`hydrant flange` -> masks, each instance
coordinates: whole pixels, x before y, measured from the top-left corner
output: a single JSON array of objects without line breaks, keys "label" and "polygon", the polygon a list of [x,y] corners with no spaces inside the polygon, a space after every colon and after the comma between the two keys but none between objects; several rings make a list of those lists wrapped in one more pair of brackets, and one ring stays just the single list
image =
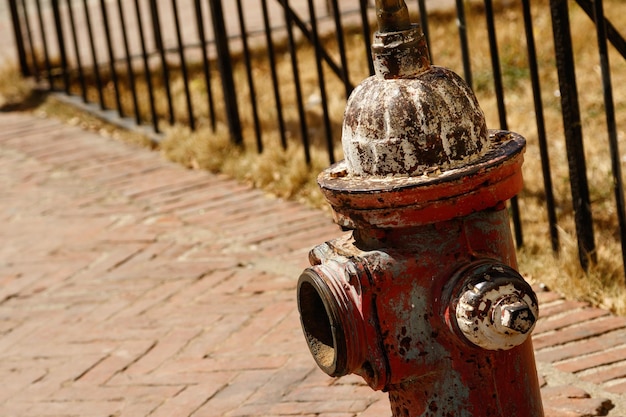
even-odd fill
[{"label": "hydrant flange", "polygon": [[473,163],[443,172],[435,172],[417,177],[409,176],[357,176],[348,174],[344,161],[330,167],[318,176],[318,183],[326,199],[332,206],[336,223],[344,227],[354,229],[362,227],[388,228],[413,226],[448,220],[455,217],[460,217],[485,209],[492,208],[516,195],[522,189],[523,183],[521,168],[525,146],[525,139],[516,133],[496,130],[491,130],[490,135],[491,150]]},{"label": "hydrant flange", "polygon": [[361,253],[354,248],[350,248],[345,239],[339,239],[332,243],[328,242],[317,247],[310,252],[311,267],[306,269],[299,278],[297,289],[298,308],[305,337],[312,355],[319,367],[330,376],[338,377],[353,373],[361,375],[373,389],[382,390],[387,382],[388,372],[381,346],[374,341],[380,340],[380,335],[372,319],[375,315],[375,302],[370,285],[370,273]]}]

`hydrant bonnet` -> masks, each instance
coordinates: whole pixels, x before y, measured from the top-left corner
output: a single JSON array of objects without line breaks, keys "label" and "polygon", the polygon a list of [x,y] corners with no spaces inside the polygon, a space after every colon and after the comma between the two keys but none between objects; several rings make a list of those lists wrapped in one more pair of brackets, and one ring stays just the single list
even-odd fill
[{"label": "hydrant bonnet", "polygon": [[461,78],[445,68],[433,66],[415,78],[381,80],[379,76],[369,77],[355,89],[348,101],[344,120],[342,141],[349,174],[357,176],[420,176],[429,172],[442,171],[462,166],[479,158],[491,147],[484,115],[473,93]]},{"label": "hydrant bonnet", "polygon": [[472,91],[459,76],[446,69],[430,65],[426,43],[418,25],[411,24],[404,0],[376,0],[380,31],[376,34],[372,49],[376,74],[357,87],[347,102],[343,130],[344,160],[318,175],[318,182],[338,224],[352,231],[315,247],[309,254],[310,267],[298,278],[297,295],[301,322],[307,344],[319,367],[333,378],[352,373],[360,375],[371,388],[388,392],[393,417],[463,416],[542,417],[543,412],[530,334],[538,316],[537,297],[515,268],[517,263],[505,202],[521,191],[524,138],[514,132],[487,130],[485,118]]}]

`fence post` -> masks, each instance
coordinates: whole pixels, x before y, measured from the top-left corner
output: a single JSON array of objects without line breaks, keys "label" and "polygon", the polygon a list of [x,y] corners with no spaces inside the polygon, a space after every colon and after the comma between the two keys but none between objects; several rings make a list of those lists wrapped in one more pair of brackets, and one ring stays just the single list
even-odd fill
[{"label": "fence post", "polygon": [[51,3],[53,14],[54,22],[59,50],[64,90],[66,94],[70,95],[70,82],[69,78],[67,57],[65,41],[63,30],[61,17],[59,5],[59,0],[52,0]]},{"label": "fence post", "polygon": [[456,0],[457,23],[459,32],[459,38],[462,56],[462,59],[464,71],[464,77],[467,84],[473,89],[473,80],[470,57],[465,14],[465,8],[463,0]]},{"label": "fence post", "polygon": [[162,74],[163,85],[165,89],[168,111],[170,125],[174,125],[175,121],[175,118],[171,88],[170,75],[166,54],[161,35],[161,22],[158,5],[156,0],[150,0],[151,19],[154,39],[155,43],[155,47],[158,53],[160,59]]},{"label": "fence post", "polygon": [[230,56],[229,45],[225,25],[222,4],[222,0],[211,0],[210,4],[215,42],[217,51],[218,62],[222,83],[223,93],[226,109],[226,113],[231,139],[236,145],[243,145],[243,138],[241,128],[241,124],[239,116],[237,99]]},{"label": "fence post", "polygon": [[531,12],[531,0],[522,0],[522,7],[524,19],[526,38],[528,61],[530,73],[530,78],[533,94],[538,138],[544,185],[547,212],[551,241],[553,252],[558,253],[560,249],[557,220],[550,164],[543,104],[541,94],[541,86],[534,33],[533,28],[533,20]]},{"label": "fence post", "polygon": [[32,75],[26,59],[26,53],[24,43],[22,37],[22,33],[17,4],[16,0],[9,0],[9,4],[11,16],[13,30],[15,39],[15,44],[17,49],[18,59],[21,73],[25,76],[29,76]]},{"label": "fence post", "polygon": [[608,133],[612,172],[613,176],[613,184],[620,235],[620,240],[622,252],[622,264],[626,273],[626,212],[622,173],[614,102],[608,49],[607,44],[607,33],[602,0],[594,0],[594,20],[596,24],[596,29],[601,70],[605,109],[605,113]]},{"label": "fence post", "polygon": [[561,99],[562,113],[570,177],[570,182],[578,244],[579,257],[581,265],[585,270],[596,261],[595,242],[590,198],[586,173],[586,169],[581,122],[570,28],[569,11],[567,0],[550,0],[554,40]]}]

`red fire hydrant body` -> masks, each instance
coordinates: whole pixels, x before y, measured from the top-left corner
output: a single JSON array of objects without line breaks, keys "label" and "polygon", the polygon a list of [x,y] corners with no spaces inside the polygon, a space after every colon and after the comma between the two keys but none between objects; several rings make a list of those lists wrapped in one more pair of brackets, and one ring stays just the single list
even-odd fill
[{"label": "red fire hydrant body", "polygon": [[333,209],[337,223],[354,231],[317,247],[310,254],[311,267],[305,270],[298,283],[298,301],[303,329],[313,357],[321,368],[331,376],[359,373],[373,389],[388,391],[394,416],[465,416],[542,417],[543,413],[530,333],[538,316],[537,297],[518,273],[505,202],[522,188],[521,169],[525,140],[512,132],[487,131],[483,114],[470,90],[456,74],[429,64],[424,39],[416,25],[387,33],[377,33],[373,49],[378,74],[359,85],[349,100],[345,115],[343,141],[346,160],[322,172],[317,181]]}]

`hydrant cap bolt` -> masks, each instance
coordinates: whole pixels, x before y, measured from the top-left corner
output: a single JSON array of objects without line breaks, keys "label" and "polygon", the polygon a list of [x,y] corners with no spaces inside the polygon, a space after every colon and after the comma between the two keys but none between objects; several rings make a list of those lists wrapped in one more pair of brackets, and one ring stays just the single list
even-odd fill
[{"label": "hydrant cap bolt", "polygon": [[524,300],[518,300],[513,302],[508,301],[497,306],[494,312],[494,323],[504,329],[523,334],[528,333],[533,327],[536,320],[532,310]]},{"label": "hydrant cap bolt", "polygon": [[462,284],[457,300],[453,304],[457,328],[466,340],[477,346],[490,350],[507,350],[520,345],[525,342],[534,327],[538,317],[538,304],[536,296],[532,289],[514,269],[504,265],[491,265],[487,263],[477,263],[462,273]]}]

